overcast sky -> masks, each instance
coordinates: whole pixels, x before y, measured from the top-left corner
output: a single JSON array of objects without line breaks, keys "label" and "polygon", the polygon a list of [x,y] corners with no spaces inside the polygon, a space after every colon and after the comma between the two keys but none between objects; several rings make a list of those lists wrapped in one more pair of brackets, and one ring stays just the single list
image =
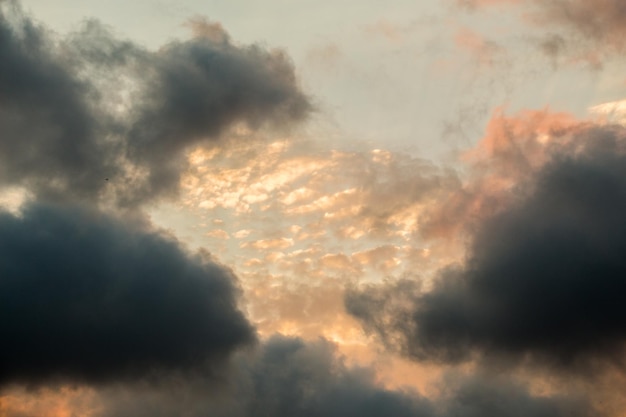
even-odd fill
[{"label": "overcast sky", "polygon": [[413,416],[417,417],[622,416],[626,411],[623,392],[626,338],[626,143],[625,12],[620,0],[563,0],[293,1],[279,0],[183,1],[0,0],[0,332],[7,341],[0,350],[0,417],[242,416]]}]

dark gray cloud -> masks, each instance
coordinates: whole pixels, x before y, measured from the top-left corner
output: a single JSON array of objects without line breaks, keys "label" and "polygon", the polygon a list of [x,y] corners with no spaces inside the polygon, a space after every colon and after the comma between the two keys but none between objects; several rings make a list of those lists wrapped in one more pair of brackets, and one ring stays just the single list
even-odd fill
[{"label": "dark gray cloud", "polygon": [[418,416],[433,416],[432,406],[415,393],[387,390],[376,386],[372,369],[347,367],[337,353],[333,344],[322,339],[315,342],[306,342],[300,339],[275,336],[252,351],[242,352],[233,359],[230,370],[220,381],[198,377],[162,380],[160,385],[145,384],[111,387],[101,392],[102,412],[96,417],[156,417],[178,415],[197,417],[209,415],[223,417],[271,416],[275,417],[322,416],[369,416],[392,415],[401,417]]},{"label": "dark gray cloud", "polygon": [[626,291],[626,137],[622,127],[592,127],[581,131],[576,139],[524,185],[515,190],[516,200],[498,214],[483,221],[475,231],[464,266],[442,271],[431,290],[423,291],[413,286],[410,292],[400,287],[370,288],[361,293],[352,293],[347,298],[348,309],[391,345],[399,346],[406,354],[421,360],[456,362],[475,358],[512,360],[515,364],[529,360],[565,369],[587,370],[600,363],[624,365],[626,334],[626,315],[622,296]]},{"label": "dark gray cloud", "polygon": [[195,145],[212,143],[239,122],[253,129],[266,125],[283,127],[305,118],[312,108],[309,99],[300,91],[290,59],[282,52],[261,47],[236,45],[220,27],[205,23],[212,31],[197,31],[191,40],[173,42],[154,52],[133,43],[115,38],[98,22],[88,21],[79,32],[59,41],[22,13],[17,2],[5,1],[0,4],[0,128],[3,134],[0,140],[0,184],[25,186],[41,198],[96,200],[101,198],[127,205],[137,205],[149,200],[176,193],[181,173],[185,166],[184,152]]},{"label": "dark gray cloud", "polygon": [[186,254],[176,241],[155,232],[143,231],[134,226],[86,209],[35,205],[29,206],[19,218],[6,213],[0,214],[0,333],[5,342],[0,348],[0,383],[43,383],[56,379],[94,383],[152,376],[164,371],[184,371],[220,363],[235,349],[255,341],[254,331],[237,307],[233,273],[221,266]]},{"label": "dark gray cloud", "polygon": [[271,416],[364,416],[389,415],[400,416],[429,415],[430,406],[424,401],[399,392],[389,391],[376,387],[372,375],[365,369],[349,369],[337,357],[331,344],[323,341],[306,345],[302,340],[276,337],[265,346],[248,377],[251,389],[243,415],[248,416],[266,415]]},{"label": "dark gray cloud", "polygon": [[450,377],[442,388],[442,395],[435,399],[427,399],[412,391],[388,390],[376,385],[373,369],[347,367],[330,342],[321,339],[315,342],[308,342],[298,339],[275,336],[253,353],[238,357],[228,383],[219,388],[200,380],[172,381],[172,388],[156,391],[149,387],[129,389],[112,390],[102,396],[104,411],[97,417],[155,417],[177,415],[193,417],[206,415],[236,417],[268,416],[277,417],[348,416],[465,417],[492,416],[499,417],[520,416],[553,417],[565,416],[580,417],[598,415],[585,401],[576,396],[541,396],[530,394],[527,387],[499,378],[467,377]]},{"label": "dark gray cloud", "polygon": [[574,417],[591,416],[601,416],[605,414],[595,408],[585,401],[583,396],[577,394],[544,396],[531,394],[528,387],[510,380],[502,376],[484,375],[476,375],[469,377],[462,377],[446,381],[440,405],[443,410],[442,417],[452,417],[456,416],[469,417],[490,416],[507,417],[522,416],[545,417],[570,416]]},{"label": "dark gray cloud", "polygon": [[179,181],[180,165],[172,155],[180,155],[183,150],[208,138],[219,137],[224,130],[236,122],[245,122],[248,126],[256,127],[269,120],[281,124],[301,119],[310,109],[310,105],[298,91],[291,63],[284,54],[276,51],[270,52],[256,46],[238,48],[227,41],[218,44],[211,38],[200,37],[190,41],[171,43],[159,52],[154,61],[156,73],[143,100],[142,110],[129,132],[128,158],[149,169],[149,192],[175,189]]},{"label": "dark gray cloud", "polygon": [[89,100],[94,91],[89,85],[78,80],[69,71],[60,58],[53,53],[54,47],[45,30],[31,21],[22,17],[15,2],[0,2],[0,131],[0,184],[20,184],[46,194],[58,189],[71,189],[80,196],[91,196],[100,189],[106,172],[113,174],[115,170],[110,151],[101,134],[103,120],[90,111]]}]

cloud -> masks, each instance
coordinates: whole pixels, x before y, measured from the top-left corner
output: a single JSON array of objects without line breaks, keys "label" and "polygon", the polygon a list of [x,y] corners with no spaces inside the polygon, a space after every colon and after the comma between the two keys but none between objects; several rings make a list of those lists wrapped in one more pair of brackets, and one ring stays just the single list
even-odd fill
[{"label": "cloud", "polygon": [[48,193],[57,188],[69,188],[80,195],[94,195],[94,184],[98,184],[96,191],[103,187],[105,177],[116,172],[115,162],[110,159],[110,151],[101,134],[107,122],[89,110],[89,96],[94,93],[91,86],[78,80],[70,73],[67,65],[53,53],[54,47],[45,30],[20,14],[16,2],[5,1],[0,4],[0,89],[0,127],[3,133],[0,139],[0,181],[6,185],[25,185],[42,193]]},{"label": "cloud", "polygon": [[[283,275],[265,273],[262,266],[256,266],[257,273],[241,273],[242,280],[246,280],[246,310],[255,324],[261,337],[269,337],[276,333],[312,339],[322,336],[331,340],[340,341],[343,346],[364,344],[368,341],[358,323],[353,317],[346,313],[343,303],[344,284],[321,273],[307,270],[312,269],[310,264],[303,262]],[[294,280],[293,275],[300,272],[299,276],[305,276],[310,279],[306,282]]]},{"label": "cloud", "polygon": [[332,345],[324,341],[307,344],[298,339],[275,337],[268,342],[250,374],[252,393],[242,396],[249,399],[244,415],[255,415],[264,414],[276,416],[321,415],[330,416],[361,415],[388,415],[407,416],[420,414],[425,407],[418,401],[414,401],[410,396],[377,388],[370,374],[363,370],[347,368],[336,355]]},{"label": "cloud", "polygon": [[96,393],[91,389],[83,387],[66,387],[42,389],[37,389],[34,396],[34,392],[22,387],[3,391],[0,400],[0,414],[4,417],[27,417],[31,416],[44,417],[51,417],[80,415],[86,417],[92,417],[98,408],[96,398]]},{"label": "cloud", "polygon": [[619,100],[617,101],[607,102],[590,107],[589,110],[590,114],[597,117],[601,120],[606,120],[611,123],[626,125],[626,100]]},{"label": "cloud", "polygon": [[582,124],[565,132],[557,129],[567,140],[542,139],[555,145],[544,150],[544,163],[529,168],[517,183],[508,188],[508,201],[499,210],[476,221],[470,229],[470,241],[464,263],[441,271],[431,288],[411,284],[410,291],[400,286],[383,288],[369,287],[365,292],[348,294],[347,308],[363,321],[366,327],[382,335],[388,344],[419,360],[455,363],[475,359],[489,361],[501,359],[510,364],[530,363],[547,365],[553,369],[572,371],[593,370],[599,364],[624,365],[626,316],[619,296],[626,290],[626,263],[623,256],[626,246],[626,131],[620,126]]},{"label": "cloud", "polygon": [[191,168],[186,174],[182,199],[187,205],[208,210],[233,209],[238,217],[260,212],[264,218],[278,212],[287,224],[283,231],[295,225],[303,228],[295,237],[300,242],[312,229],[314,224],[343,239],[355,239],[373,237],[389,238],[394,235],[404,237],[417,232],[420,214],[424,207],[451,189],[461,186],[455,171],[443,169],[429,161],[400,153],[394,153],[379,149],[350,151],[322,149],[315,143],[291,139],[276,141],[267,146],[252,142],[244,142],[238,146],[211,152],[199,151],[191,154]]},{"label": "cloud", "polygon": [[180,180],[180,159],[175,166],[169,166],[172,155],[182,156],[181,152],[210,138],[219,137],[227,128],[235,123],[245,122],[249,126],[255,128],[268,121],[281,125],[302,119],[311,109],[310,103],[298,89],[292,65],[287,56],[279,51],[267,51],[258,46],[238,47],[228,42],[216,44],[210,37],[170,44],[158,53],[155,64],[157,71],[155,83],[144,97],[142,112],[133,125],[128,143],[130,160],[139,161],[139,165],[147,165],[150,170],[149,184],[157,190],[175,188]]},{"label": "cloud", "polygon": [[243,242],[241,245],[242,248],[250,247],[258,250],[277,249],[286,249],[294,245],[293,239],[281,238],[276,239],[266,239],[249,242]]},{"label": "cloud", "polygon": [[456,45],[459,49],[467,52],[475,61],[480,67],[494,67],[502,52],[502,47],[496,43],[487,39],[479,33],[476,32],[464,26],[457,31],[454,39]]},{"label": "cloud", "polygon": [[626,11],[621,0],[555,0],[551,1],[531,0],[457,0],[458,5],[471,9],[483,8],[498,5],[507,5],[526,6],[524,16],[533,24],[549,31],[559,30],[565,37],[554,33],[546,38],[544,45],[547,54],[559,54],[565,47],[582,48],[591,54],[586,59],[595,59],[591,56],[597,53],[618,53],[623,52],[626,45]]},{"label": "cloud", "polygon": [[[502,378],[466,377],[457,375],[448,379],[436,399],[429,400],[412,391],[387,389],[377,386],[372,368],[348,367],[337,353],[334,345],[322,339],[315,342],[306,342],[300,339],[275,336],[262,345],[258,351],[238,356],[233,364],[233,372],[222,387],[217,387],[203,379],[173,380],[170,387],[160,390],[145,384],[132,387],[114,388],[101,392],[98,407],[92,402],[82,404],[74,397],[73,402],[89,412],[90,417],[143,417],[182,415],[192,417],[205,415],[239,417],[266,415],[278,417],[335,416],[371,416],[390,415],[402,417],[470,417],[486,415],[504,417],[526,415],[541,417],[557,417],[564,416],[581,417],[603,415],[592,408],[582,397],[575,395],[540,395],[530,393],[528,387]],[[11,412],[10,407],[6,415],[10,417],[35,415],[23,410],[21,414]]]},{"label": "cloud", "polygon": [[234,43],[219,25],[197,19],[191,23],[196,36],[186,41],[175,41],[154,52],[128,41],[117,39],[99,22],[88,21],[79,32],[58,40],[22,13],[17,2],[5,1],[0,6],[0,92],[0,128],[4,132],[0,141],[0,182],[5,185],[26,187],[40,198],[91,201],[100,200],[130,206],[177,193],[181,172],[186,167],[184,154],[192,146],[214,143],[225,131],[239,124],[255,129],[266,125],[285,127],[306,117],[312,107],[307,97],[300,91],[291,62],[285,53],[255,45],[241,46]]},{"label": "cloud", "polygon": [[592,122],[578,120],[566,113],[554,113],[547,110],[535,111],[523,111],[513,116],[506,116],[502,109],[497,109],[488,124],[484,136],[475,148],[463,153],[462,159],[467,168],[463,180],[457,184],[452,184],[441,190],[440,197],[426,208],[420,218],[420,234],[426,238],[444,238],[450,240],[461,240],[483,220],[508,207],[515,195],[515,189],[533,178],[545,165],[561,153],[575,150],[573,142],[579,134],[584,136],[593,126]]},{"label": "cloud", "polygon": [[467,417],[484,416],[497,416],[501,417],[526,416],[541,417],[564,416],[600,416],[604,414],[587,403],[582,396],[573,394],[533,395],[526,386],[501,376],[487,376],[478,374],[469,377],[455,376],[455,380],[445,380],[441,402],[445,411],[441,414],[446,417],[459,416]]},{"label": "cloud", "polygon": [[464,7],[470,9],[475,9],[481,7],[497,5],[504,4],[518,4],[525,0],[456,0],[456,2],[459,6]]},{"label": "cloud", "polygon": [[233,351],[254,341],[254,331],[236,306],[237,294],[233,272],[211,261],[189,256],[175,240],[86,209],[39,205],[28,206],[19,217],[6,213],[0,214],[0,333],[7,342],[3,344],[0,362],[0,384],[14,383],[41,384],[56,380],[96,383],[156,376],[162,372],[199,370],[218,365]]},{"label": "cloud", "polygon": [[596,0],[592,1],[574,0],[547,2],[534,2],[540,9],[540,15],[536,17],[540,22],[549,25],[556,23],[564,26],[578,33],[582,39],[591,39],[598,45],[619,50],[623,50],[626,45],[624,38],[626,31],[626,11],[621,0]]}]

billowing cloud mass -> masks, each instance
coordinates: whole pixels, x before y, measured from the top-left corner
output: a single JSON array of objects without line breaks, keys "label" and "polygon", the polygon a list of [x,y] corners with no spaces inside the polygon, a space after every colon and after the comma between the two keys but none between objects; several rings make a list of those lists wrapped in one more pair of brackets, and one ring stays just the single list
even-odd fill
[{"label": "billowing cloud mass", "polygon": [[[234,417],[259,416],[313,416],[318,415],[331,416],[384,415],[411,416],[428,415],[428,405],[416,397],[376,387],[368,370],[352,369],[345,366],[335,353],[333,345],[323,340],[313,343],[306,343],[299,339],[273,337],[261,349],[250,356],[239,357],[231,380],[219,395],[211,394],[202,381],[194,381],[183,390],[196,396],[196,404],[189,404],[194,411],[189,416],[202,416],[209,412],[213,415]],[[157,406],[149,407],[152,411],[145,413],[145,403],[138,403],[133,400],[116,402],[113,394],[112,407],[102,416],[111,417],[149,416],[153,417],[178,415],[182,412],[180,402],[174,397],[157,398]]]},{"label": "billowing cloud mass", "polygon": [[[427,399],[409,390],[392,391],[378,386],[373,369],[347,366],[332,344],[322,339],[314,342],[306,342],[300,339],[276,336],[270,339],[255,353],[239,355],[233,363],[233,372],[218,386],[202,378],[169,381],[167,386],[159,389],[147,384],[105,390],[99,401],[87,400],[80,404],[81,415],[92,417],[156,417],[178,415],[197,417],[209,415],[220,417],[241,417],[264,416],[282,417],[327,416],[376,416],[387,415],[403,417],[468,417],[488,415],[502,417],[526,416],[547,417],[581,417],[603,415],[592,408],[582,397],[574,396],[568,398],[558,395],[551,396],[534,394],[524,385],[505,380],[451,375],[435,399]],[[36,415],[35,409],[27,409],[18,414],[7,408],[7,417],[28,417]]]},{"label": "billowing cloud mass", "polygon": [[20,16],[15,2],[2,2],[0,12],[0,103],[2,110],[0,114],[0,126],[2,133],[0,140],[0,178],[3,185],[23,185],[41,190],[61,187],[88,194],[99,191],[108,173],[114,173],[115,161],[111,160],[109,148],[99,131],[104,128],[98,114],[92,114],[89,108],[89,96],[94,93],[88,85],[76,79],[61,59],[51,52],[52,42],[48,39],[44,30],[25,17],[15,24],[15,15]]},{"label": "billowing cloud mass", "polygon": [[626,265],[623,254],[626,249],[626,141],[624,129],[618,126],[590,126],[576,131],[567,145],[548,147],[553,152],[548,161],[535,172],[531,170],[528,180],[519,182],[510,189],[510,200],[501,210],[477,223],[463,265],[442,270],[430,289],[422,289],[410,284],[412,293],[400,287],[384,290],[370,288],[363,293],[350,295],[347,300],[348,308],[392,345],[399,347],[407,354],[421,360],[456,362],[477,358],[503,358],[518,363],[530,360],[570,370],[602,363],[612,363],[622,366],[626,344],[626,317],[621,296],[626,289]]},{"label": "billowing cloud mass", "polygon": [[[0,7],[0,104],[3,110],[0,116],[0,164],[1,184],[26,187],[41,198],[95,200],[102,198],[124,205],[137,205],[149,200],[176,193],[184,163],[183,155],[190,145],[214,141],[227,129],[241,123],[253,128],[265,125],[284,126],[304,118],[311,108],[308,98],[299,90],[289,58],[281,51],[270,51],[258,46],[237,46],[221,28],[202,21],[195,22],[196,36],[190,40],[172,42],[154,53],[130,42],[116,39],[100,24],[93,21],[86,23],[81,31],[58,42],[43,28],[22,14],[16,2],[6,1]],[[204,25],[212,30],[197,30]]]},{"label": "billowing cloud mass", "polygon": [[420,234],[427,238],[444,238],[449,242],[460,239],[477,228],[481,222],[509,206],[516,197],[516,190],[534,179],[538,172],[549,162],[560,155],[575,152],[577,147],[585,143],[579,139],[595,128],[591,121],[581,121],[566,113],[554,113],[546,110],[538,111],[525,110],[514,116],[507,116],[499,108],[494,113],[485,130],[484,135],[475,148],[463,153],[462,158],[468,168],[461,183],[443,188],[440,197],[425,209],[420,218]]},{"label": "billowing cloud mass", "polygon": [[224,361],[231,352],[254,341],[255,333],[236,305],[236,291],[232,272],[212,261],[188,255],[175,240],[155,232],[150,232],[90,210],[55,206],[36,205],[26,208],[20,217],[5,213],[0,214],[0,332],[4,341],[0,357],[0,384],[17,383],[40,384],[57,380],[94,383],[156,376],[165,371],[183,371],[209,369]]},{"label": "billowing cloud mass", "polygon": [[[497,5],[524,12],[537,36],[506,37],[520,27],[508,21],[485,24],[478,15],[428,16],[428,31],[408,33],[422,24],[385,16],[355,24],[306,42],[342,51],[323,77],[342,99],[326,107],[363,106],[359,126],[326,120],[305,129],[293,129],[316,110],[309,95],[303,92],[291,60],[285,51],[235,42],[219,23],[196,17],[186,22],[190,38],[169,41],[155,50],[123,38],[97,20],[86,20],[67,34],[56,34],[24,13],[18,0],[0,0],[0,340],[0,417],[170,417],[317,417],[321,416],[474,417],[597,417],[622,415],[626,401],[619,389],[626,377],[626,310],[622,307],[626,279],[626,126],[608,123],[610,112],[621,113],[619,105],[592,107],[598,117],[586,121],[564,113],[524,110],[512,117],[497,109],[478,144],[455,159],[432,159],[436,146],[415,152],[394,141],[396,126],[375,119],[400,121],[404,110],[417,116],[406,138],[432,135],[427,106],[444,108],[448,121],[459,97],[491,95],[488,100],[470,98],[471,112],[460,114],[459,128],[498,99],[492,87],[505,84],[511,109],[536,104],[537,82],[517,97],[515,75],[548,61],[516,60],[520,45],[539,38],[546,53],[597,51],[598,57],[624,50],[624,10],[616,0],[451,0],[476,10]],[[611,79],[580,96],[604,98],[618,81]],[[372,32],[385,35],[394,49],[378,54]],[[295,41],[287,47],[314,67],[310,44],[299,51]],[[237,21],[216,3],[215,14],[237,27]],[[545,97],[563,92],[552,77]],[[417,88],[404,88],[398,76],[404,73]],[[341,8],[319,9],[339,20]],[[375,68],[362,68],[365,58],[375,56]],[[362,95],[362,91],[378,83],[375,94]],[[510,69],[506,82],[492,79]],[[374,108],[353,100],[376,101]],[[579,113],[588,103],[572,103]]]}]

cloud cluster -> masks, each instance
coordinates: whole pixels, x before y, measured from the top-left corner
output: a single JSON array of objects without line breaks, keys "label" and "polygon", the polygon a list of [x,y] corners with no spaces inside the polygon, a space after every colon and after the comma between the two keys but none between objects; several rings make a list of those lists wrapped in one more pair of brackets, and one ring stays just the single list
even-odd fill
[{"label": "cloud cluster", "polygon": [[28,207],[20,217],[5,213],[0,214],[0,332],[8,343],[3,344],[0,362],[0,384],[15,383],[43,384],[57,379],[93,383],[140,378],[166,371],[182,371],[219,365],[234,349],[254,342],[254,331],[237,308],[233,274],[229,270],[208,260],[189,257],[175,240],[119,221],[105,215],[85,209],[36,205]]},{"label": "cloud cluster", "polygon": [[[2,346],[0,384],[52,384],[59,382],[101,384],[189,371],[208,372],[224,362],[236,349],[254,343],[256,333],[237,306],[239,296],[234,273],[205,256],[189,254],[178,242],[147,225],[140,210],[146,203],[177,194],[186,161],[185,155],[192,145],[215,145],[225,132],[241,124],[252,130],[267,125],[283,128],[306,117],[312,108],[307,96],[300,91],[291,63],[284,53],[255,46],[235,45],[219,25],[201,20],[192,21],[193,39],[173,42],[154,52],[111,35],[102,24],[88,20],[79,32],[61,38],[23,13],[18,1],[0,1],[0,188],[24,191],[29,196],[25,205],[14,213],[0,212],[0,331],[8,342]],[[134,208],[125,219],[114,216],[115,208]]]},{"label": "cloud cluster", "polygon": [[341,298],[345,287],[360,281],[378,281],[383,277],[412,275],[417,268],[435,270],[444,256],[448,256],[449,245],[426,243],[416,240],[421,224],[421,216],[432,203],[463,185],[454,171],[442,169],[432,162],[405,154],[376,149],[332,150],[306,140],[280,139],[267,146],[263,142],[241,141],[226,148],[194,151],[190,155],[191,169],[185,174],[181,201],[198,215],[198,235],[205,234],[200,243],[219,255],[230,265],[235,265],[245,289],[247,310],[262,336],[277,332],[305,337],[320,335],[347,343],[364,340],[358,323],[345,312]]},{"label": "cloud cluster", "polygon": [[[17,1],[0,0],[0,187],[26,190],[32,199],[16,212],[0,212],[0,332],[7,341],[0,349],[0,414],[12,417],[42,414],[20,399],[58,389],[66,399],[55,412],[91,416],[358,416],[380,415],[438,417],[489,415],[600,416],[582,396],[540,392],[511,378],[461,377],[428,399],[413,391],[382,387],[374,369],[347,366],[331,343],[276,336],[256,343],[256,331],[238,307],[238,284],[233,272],[202,253],[191,255],[179,242],[145,222],[140,211],[148,204],[177,194],[182,180],[193,204],[208,210],[232,209],[234,219],[213,219],[222,228],[210,231],[212,239],[234,240],[247,275],[267,282],[244,282],[261,300],[249,305],[263,318],[277,316],[309,323],[317,334],[332,319],[337,332],[356,329],[340,308],[346,275],[395,274],[403,266],[427,265],[431,249],[412,244],[415,237],[450,237],[439,230],[460,230],[471,237],[466,265],[443,272],[431,287],[407,282],[348,295],[348,310],[412,358],[452,362],[491,355],[542,360],[566,367],[595,360],[619,362],[625,336],[618,302],[625,266],[619,255],[625,248],[622,214],[626,208],[623,131],[616,127],[595,128],[567,121],[560,127],[550,121],[546,135],[556,146],[547,146],[542,135],[522,143],[485,141],[489,163],[478,157],[475,176],[467,184],[457,174],[420,159],[379,150],[300,153],[279,142],[254,148],[233,145],[237,131],[250,132],[265,126],[283,128],[304,119],[313,110],[310,100],[299,88],[292,64],[283,52],[234,43],[220,25],[199,19],[189,22],[194,35],[187,41],[173,41],[155,52],[116,37],[98,22],[87,21],[80,31],[61,39],[23,14]],[[215,156],[226,141],[236,167],[226,168]],[[349,250],[324,251],[330,238],[349,243]],[[298,286],[283,278],[299,274],[320,280]],[[483,49],[483,41],[461,36],[471,48]],[[261,214],[242,228],[241,220],[252,213]],[[497,209],[481,214],[490,201],[498,201]],[[278,224],[276,234],[260,229]],[[267,335],[277,328],[273,322],[264,329]]]},{"label": "cloud cluster", "polygon": [[[428,206],[462,186],[459,176],[452,169],[443,169],[433,162],[401,153],[394,153],[379,149],[346,151],[322,149],[319,145],[305,141],[280,140],[272,142],[269,146],[246,142],[242,145],[219,150],[195,151],[190,156],[190,169],[185,175],[181,202],[206,216],[220,218],[220,224],[204,224],[211,236],[229,240],[236,239],[240,249],[256,257],[273,250],[285,254],[300,254],[332,239],[354,243],[351,253],[327,253],[335,258],[348,256],[347,263],[358,269],[366,265],[390,265],[395,261],[379,257],[375,262],[371,255],[385,247],[400,255],[421,249],[410,241],[411,236],[416,235],[429,214]],[[319,261],[331,261],[330,257]],[[246,229],[240,228],[244,221]]]},{"label": "cloud cluster", "polygon": [[[567,398],[556,395],[548,396],[531,393],[528,387],[510,381],[480,377],[451,376],[435,399],[427,399],[412,391],[393,391],[377,386],[372,369],[346,366],[342,357],[337,354],[334,345],[322,339],[314,342],[276,336],[265,342],[257,352],[238,356],[233,363],[234,370],[219,387],[205,379],[170,380],[167,388],[156,391],[154,386],[142,385],[110,389],[102,393],[101,402],[83,401],[82,411],[91,417],[154,417],[180,415],[191,417],[211,415],[229,417],[273,416],[277,417],[338,416],[371,416],[390,415],[402,417],[468,417],[486,415],[504,417],[526,415],[541,417],[585,417],[599,414],[581,398]],[[21,415],[8,410],[7,417],[29,417],[33,414],[27,409]]]},{"label": "cloud cluster", "polygon": [[550,143],[534,158],[517,160],[535,160],[535,166],[515,176],[519,181],[506,188],[507,202],[498,209],[472,223],[466,258],[462,265],[442,270],[430,289],[411,285],[409,291],[398,286],[385,289],[371,287],[363,292],[350,294],[347,299],[347,307],[371,329],[381,334],[388,343],[417,359],[453,363],[475,359],[513,364],[530,363],[546,365],[564,371],[587,371],[601,365],[623,366],[626,343],[625,318],[619,295],[626,291],[626,264],[623,257],[626,244],[626,132],[623,127],[581,124],[560,130],[553,136],[534,135],[538,142]]},{"label": "cloud cluster", "polygon": [[172,42],[155,52],[116,38],[97,22],[87,22],[81,31],[58,41],[43,28],[21,13],[17,2],[7,1],[0,6],[0,88],[2,92],[0,122],[3,133],[0,143],[0,184],[26,187],[40,198],[98,200],[115,200],[117,204],[136,206],[148,201],[176,193],[185,161],[184,154],[190,146],[215,141],[229,128],[239,123],[255,128],[268,124],[284,126],[304,118],[312,108],[309,100],[299,89],[291,63],[284,53],[255,46],[234,45],[224,31],[206,22],[195,22],[195,26],[211,27],[213,32],[195,30],[197,36],[189,40]]}]

